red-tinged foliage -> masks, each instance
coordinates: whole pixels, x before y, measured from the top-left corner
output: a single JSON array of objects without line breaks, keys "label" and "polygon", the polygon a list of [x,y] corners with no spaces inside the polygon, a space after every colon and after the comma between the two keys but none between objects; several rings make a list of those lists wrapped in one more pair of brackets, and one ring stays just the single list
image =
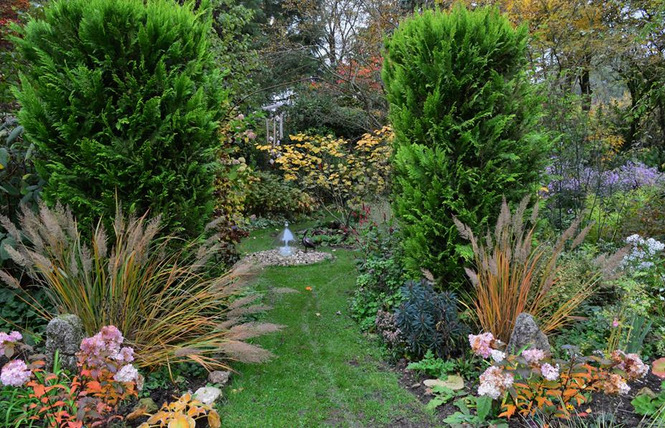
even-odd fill
[{"label": "red-tinged foliage", "polygon": [[658,377],[662,379],[665,379],[665,358],[661,358],[657,360],[655,360],[652,364],[652,373]]},{"label": "red-tinged foliage", "polygon": [[603,370],[586,363],[576,363],[572,360],[568,370],[562,370],[561,376],[555,381],[548,381],[538,376],[529,377],[525,382],[515,382],[509,398],[503,401],[501,417],[509,418],[518,413],[523,417],[532,416],[538,412],[552,415],[557,418],[568,419],[578,406],[586,402],[589,393],[599,390],[601,382],[607,377],[607,372]]},{"label": "red-tinged foliage", "polygon": [[0,3],[0,48],[5,47],[9,43],[6,39],[7,27],[13,22],[18,22],[21,11],[27,11],[30,7],[29,0],[3,0]]},{"label": "red-tinged foliage", "polygon": [[346,61],[340,63],[337,68],[337,73],[340,78],[335,82],[339,85],[350,84],[357,87],[377,91],[382,91],[381,76],[381,70],[383,66],[383,59],[380,55],[369,58],[366,62],[361,63],[353,59]]},{"label": "red-tinged foliage", "polygon": [[87,367],[84,356],[80,355],[79,360],[80,375],[70,378],[63,374],[46,373],[44,369],[45,361],[37,361],[30,365],[35,377],[26,384],[29,391],[28,397],[34,400],[28,407],[31,411],[31,420],[44,422],[49,428],[80,428],[84,426],[107,426],[111,420],[121,419],[114,411],[119,403],[129,398],[138,396],[137,386],[135,382],[118,382],[113,378],[117,368],[110,360],[105,367],[97,367],[94,371]]}]

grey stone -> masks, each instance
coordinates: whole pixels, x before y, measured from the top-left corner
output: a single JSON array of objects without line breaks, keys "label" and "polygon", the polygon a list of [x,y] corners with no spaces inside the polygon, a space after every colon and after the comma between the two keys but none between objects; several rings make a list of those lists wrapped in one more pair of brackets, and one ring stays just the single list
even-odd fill
[{"label": "grey stone", "polygon": [[58,316],[49,322],[46,329],[46,337],[45,352],[48,365],[51,366],[56,351],[59,351],[59,358],[60,366],[71,371],[75,369],[77,360],[75,354],[79,351],[81,342],[84,337],[83,325],[80,319],[75,315],[68,314]]},{"label": "grey stone", "polygon": [[193,398],[207,405],[211,405],[220,397],[222,393],[221,389],[214,387],[203,387],[196,390],[194,394]]},{"label": "grey stone", "polygon": [[524,349],[540,349],[549,352],[550,350],[550,345],[546,335],[539,329],[534,318],[529,313],[520,313],[517,318],[512,332],[510,338],[507,349],[509,353],[514,354]]},{"label": "grey stone", "polygon": [[153,399],[148,397],[149,398],[143,398],[139,400],[139,401],[134,408],[133,411],[136,411],[142,408],[145,413],[153,413],[159,410],[159,406],[155,403]]},{"label": "grey stone", "polygon": [[641,395],[645,395],[653,399],[657,398],[657,394],[647,387],[644,387],[637,393],[636,397]]},{"label": "grey stone", "polygon": [[209,373],[208,380],[210,382],[216,384],[220,386],[224,386],[228,383],[230,376],[231,373],[228,371],[214,371]]}]

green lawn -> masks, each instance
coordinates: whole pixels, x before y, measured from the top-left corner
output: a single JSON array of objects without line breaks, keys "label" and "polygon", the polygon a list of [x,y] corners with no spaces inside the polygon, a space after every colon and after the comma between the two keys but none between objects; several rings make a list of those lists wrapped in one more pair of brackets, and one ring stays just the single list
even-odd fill
[{"label": "green lawn", "polygon": [[[416,398],[398,384],[398,377],[382,363],[379,349],[359,332],[357,326],[348,316],[348,296],[354,285],[356,273],[353,252],[337,250],[335,260],[316,265],[297,267],[273,267],[264,269],[256,280],[256,290],[267,290],[273,287],[291,287],[298,292],[274,297],[268,303],[275,307],[265,316],[266,320],[285,325],[285,331],[258,339],[258,343],[275,353],[277,357],[271,362],[260,365],[236,365],[238,373],[225,391],[227,401],[220,407],[224,427],[306,427],[329,426],[363,427],[402,426],[426,427],[435,425],[433,417]],[[275,230],[255,232],[244,244],[244,251],[255,251],[271,247]],[[295,226],[294,231],[303,229]]]}]

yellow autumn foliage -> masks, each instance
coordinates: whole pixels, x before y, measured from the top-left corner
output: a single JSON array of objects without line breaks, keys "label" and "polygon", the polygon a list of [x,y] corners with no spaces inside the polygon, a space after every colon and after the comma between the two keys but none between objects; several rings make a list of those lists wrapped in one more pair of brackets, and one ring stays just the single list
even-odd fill
[{"label": "yellow autumn foliage", "polygon": [[302,189],[312,194],[322,202],[331,202],[340,204],[347,208],[357,208],[363,202],[386,193],[388,189],[393,132],[390,127],[384,127],[371,133],[366,133],[356,142],[330,136],[303,134],[290,135],[290,143],[277,146],[267,145],[256,145],[258,150],[268,153],[282,173],[284,180],[294,182]]},{"label": "yellow autumn foliage", "polygon": [[173,428],[195,428],[197,420],[205,419],[210,428],[221,428],[221,421],[219,415],[215,409],[211,406],[193,398],[191,394],[185,394],[176,401],[164,404],[159,412],[150,416],[147,422],[140,425],[139,428],[158,428],[162,427]]}]

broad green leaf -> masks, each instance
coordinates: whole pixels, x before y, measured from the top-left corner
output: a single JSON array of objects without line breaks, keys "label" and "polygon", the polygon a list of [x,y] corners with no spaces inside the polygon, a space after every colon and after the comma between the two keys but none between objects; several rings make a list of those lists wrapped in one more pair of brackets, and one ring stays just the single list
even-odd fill
[{"label": "broad green leaf", "polygon": [[8,152],[5,148],[0,148],[0,170],[5,169],[7,166],[9,162],[10,156]]},{"label": "broad green leaf", "polygon": [[12,144],[19,136],[23,134],[24,129],[22,126],[18,126],[11,132],[7,138],[7,144]]},{"label": "broad green leaf", "polygon": [[492,398],[485,396],[476,398],[477,408],[477,415],[479,419],[484,420],[490,415],[492,404]]}]

